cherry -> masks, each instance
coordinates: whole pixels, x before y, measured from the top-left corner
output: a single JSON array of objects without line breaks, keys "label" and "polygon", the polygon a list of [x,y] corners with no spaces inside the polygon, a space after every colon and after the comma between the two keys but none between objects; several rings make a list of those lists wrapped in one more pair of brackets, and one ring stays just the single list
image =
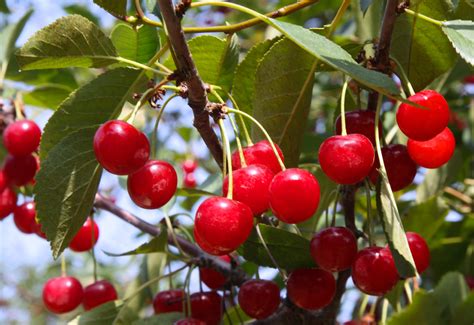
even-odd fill
[{"label": "cherry", "polygon": [[367,294],[380,296],[390,291],[396,284],[399,278],[390,250],[379,247],[369,247],[359,251],[359,252],[352,266],[352,277],[355,284],[361,291]]},{"label": "cherry", "polygon": [[76,278],[68,276],[62,276],[60,277],[52,278],[47,281],[43,289],[43,301],[47,309],[53,313],[60,314],[69,312],[77,308],[82,302],[84,293],[81,283]]},{"label": "cherry", "polygon": [[[275,175],[282,170],[277,158],[273,152],[271,144],[267,140],[263,140],[251,146],[243,148],[243,152],[245,160],[247,165],[251,165],[258,164],[268,167]],[[232,165],[234,170],[240,169],[242,167],[240,157],[237,151],[232,154]],[[284,160],[284,157],[282,152],[278,145],[275,142],[274,144],[281,159]]]},{"label": "cherry", "polygon": [[209,292],[199,292],[195,293],[190,296],[191,302],[191,317],[203,321],[208,325],[219,325],[222,317],[222,298],[219,294],[214,291]]},{"label": "cherry", "polygon": [[9,182],[6,176],[4,171],[2,170],[0,170],[0,192],[4,190],[7,186]]},{"label": "cherry", "polygon": [[[199,269],[200,277],[201,281],[208,287],[211,289],[218,289],[222,287],[227,281],[227,279],[224,275],[214,269],[201,267]],[[231,263],[231,257],[227,255],[224,255],[219,257],[219,258],[227,263]]]},{"label": "cherry", "polygon": [[228,254],[232,252],[234,250],[230,249],[223,249],[218,247],[214,247],[208,244],[207,242],[203,241],[199,234],[196,232],[196,228],[194,228],[193,232],[195,240],[195,241],[202,250],[212,255],[220,256]]},{"label": "cherry", "polygon": [[185,187],[188,188],[195,188],[197,184],[195,177],[193,173],[189,173],[185,175],[184,182],[183,182]]},{"label": "cherry", "polygon": [[16,206],[17,200],[17,196],[15,192],[7,186],[0,194],[0,220],[6,218],[9,214],[13,213]]},{"label": "cherry", "polygon": [[[202,202],[196,213],[195,220],[195,226],[194,230],[198,235],[199,239],[197,241],[205,242],[205,246],[199,246],[204,250],[213,255],[214,250],[228,252],[236,249],[249,237],[253,224],[253,217],[252,212],[248,206],[240,202],[222,197],[211,197]],[[205,250],[210,247],[213,249],[213,252]]]},{"label": "cherry", "polygon": [[100,164],[108,171],[114,174],[121,175],[128,175],[140,169],[148,160],[150,152],[150,146],[147,137],[133,126],[123,121],[113,120],[105,123],[99,127],[94,137],[93,144],[95,155]]},{"label": "cherry", "polygon": [[471,291],[474,290],[474,277],[470,276],[465,276],[465,279],[468,286]]},{"label": "cherry", "polygon": [[299,223],[308,219],[313,216],[318,207],[320,198],[320,190],[318,182],[314,176],[309,172],[305,170],[297,168],[291,168],[281,172],[276,175],[271,182],[269,190],[270,196],[270,206],[276,217],[286,223]]},{"label": "cherry", "polygon": [[28,234],[35,233],[37,227],[35,217],[36,217],[35,202],[26,202],[21,205],[16,207],[14,210],[14,221],[18,229],[22,232]]},{"label": "cherry", "polygon": [[419,141],[425,141],[431,139],[441,132],[447,127],[449,119],[449,108],[448,104],[442,95],[432,90],[424,90],[408,98],[408,100],[425,107],[424,109],[415,107],[408,104],[402,103],[399,108],[396,115],[397,122],[400,129],[408,138]]},{"label": "cherry", "polygon": [[35,234],[39,236],[41,238],[46,239],[46,236],[42,230],[42,228],[41,224],[36,221],[35,226]]},{"label": "cherry", "polygon": [[72,250],[76,252],[82,252],[89,251],[95,245],[98,240],[99,236],[99,229],[96,223],[90,218],[88,218],[81,228],[70,242],[69,247]]},{"label": "cherry", "polygon": [[[233,171],[233,177],[234,181],[233,188],[233,199],[234,199],[247,205],[252,211],[254,215],[259,215],[268,210],[270,203],[269,187],[274,175],[272,171],[267,167],[263,165],[252,165]],[[223,192],[224,196],[227,195],[228,189],[228,177],[225,177],[223,185]]]},{"label": "cherry", "polygon": [[177,175],[172,165],[164,161],[156,160],[150,160],[140,169],[129,176],[127,186],[129,194],[134,203],[143,208],[150,209],[156,209],[161,207],[167,203],[172,198],[176,191],[177,187]]},{"label": "cherry", "polygon": [[243,311],[249,316],[258,320],[267,318],[275,312],[280,304],[280,289],[273,281],[252,279],[245,282],[241,285],[238,297],[239,304]]},{"label": "cherry", "polygon": [[194,318],[185,318],[187,319],[182,319],[175,322],[174,325],[207,325],[205,322]]},{"label": "cherry", "polygon": [[[417,172],[417,166],[410,157],[406,146],[399,144],[392,144],[382,148],[382,154],[387,173],[388,178],[392,191],[396,192],[405,188],[413,182]],[[375,161],[369,176],[372,183],[376,184],[379,174],[377,170],[380,166],[378,158]]]},{"label": "cherry", "polygon": [[21,120],[12,123],[5,128],[3,135],[3,142],[7,150],[11,155],[16,156],[22,156],[30,154],[35,151],[36,151],[39,145],[41,136],[41,131],[37,124],[33,121],[29,120]]},{"label": "cherry", "polygon": [[413,161],[419,165],[426,168],[437,168],[448,162],[454,153],[455,145],[455,139],[449,128],[445,128],[443,131],[430,140],[421,142],[409,139],[407,144],[408,152]]},{"label": "cherry", "polygon": [[93,283],[85,288],[84,291],[83,306],[86,311],[94,308],[105,303],[116,300],[118,297],[117,293],[113,285],[109,282],[105,280],[101,280]]},{"label": "cherry", "polygon": [[336,289],[336,282],[333,275],[329,272],[321,269],[297,269],[290,273],[287,283],[287,290],[289,299],[296,305],[301,308],[311,310],[320,309],[330,304],[334,297]]},{"label": "cherry", "polygon": [[192,173],[197,169],[198,165],[197,161],[193,159],[187,159],[183,162],[182,167],[184,172],[188,174],[191,173]]},{"label": "cherry", "polygon": [[[376,115],[374,111],[366,110],[358,110],[345,113],[346,123],[346,129],[348,134],[361,134],[367,137],[371,142],[374,147],[375,145],[375,119]],[[335,127],[337,135],[341,135],[342,131],[342,127],[341,116],[336,119]],[[379,121],[379,134],[381,138],[382,132],[383,127],[381,121]]]},{"label": "cherry", "polygon": [[158,314],[172,312],[183,312],[183,304],[185,300],[185,295],[184,290],[180,289],[170,289],[172,290],[167,290],[159,292],[155,297],[153,301],[153,306],[155,314]]},{"label": "cherry", "polygon": [[351,134],[344,136],[331,136],[322,143],[319,149],[319,162],[324,173],[335,182],[339,184],[354,184],[363,180],[369,173],[374,162],[375,154],[372,144],[368,138],[360,134]]},{"label": "cherry", "polygon": [[350,268],[357,254],[357,240],[353,233],[348,228],[342,227],[332,227],[321,230],[311,239],[311,255],[318,266],[325,270],[332,272],[338,272]]},{"label": "cherry", "polygon": [[429,266],[430,262],[430,252],[427,244],[425,240],[419,234],[412,232],[407,232],[406,235],[407,239],[417,270],[419,274],[423,273]]},{"label": "cherry", "polygon": [[18,186],[22,186],[26,185],[31,182],[34,178],[37,171],[39,167],[37,158],[30,154],[25,156],[15,156],[7,155],[4,166],[4,171],[5,175],[11,184]]}]

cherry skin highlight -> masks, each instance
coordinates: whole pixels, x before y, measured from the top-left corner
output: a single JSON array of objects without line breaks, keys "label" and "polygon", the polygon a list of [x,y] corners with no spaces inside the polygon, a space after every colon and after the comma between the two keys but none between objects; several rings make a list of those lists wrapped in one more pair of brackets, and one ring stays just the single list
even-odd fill
[{"label": "cherry skin highlight", "polygon": [[363,180],[369,173],[375,160],[375,153],[372,144],[368,138],[360,134],[351,134],[344,136],[331,136],[322,143],[319,149],[319,160],[322,170],[330,179],[339,184],[354,184]]},{"label": "cherry skin highlight", "polygon": [[332,227],[321,230],[311,239],[311,254],[313,259],[320,268],[332,272],[338,272],[350,268],[357,254],[357,240],[353,233],[348,228],[342,227]]},{"label": "cherry skin highlight", "polygon": [[[396,192],[403,189],[412,184],[417,172],[417,165],[410,157],[406,146],[399,144],[391,144],[381,149],[388,178],[392,191]],[[372,183],[376,185],[379,174],[377,170],[380,166],[378,158],[376,158],[369,176]]]},{"label": "cherry skin highlight", "polygon": [[153,301],[153,306],[155,314],[158,314],[172,312],[183,312],[183,304],[185,300],[185,295],[184,290],[180,289],[172,289],[170,290],[162,291],[158,293],[155,297]]},{"label": "cherry skin highlight", "polygon": [[47,281],[43,289],[43,301],[47,309],[51,312],[57,314],[61,314],[69,312],[77,308],[82,302],[84,293],[82,285],[76,278],[67,276],[63,276],[54,278]]},{"label": "cherry skin highlight", "polygon": [[147,137],[133,126],[123,121],[113,120],[105,123],[99,127],[94,137],[93,145],[95,154],[98,161],[105,169],[111,173],[119,175],[128,175],[138,170],[146,163],[149,158],[150,152],[150,146]]},{"label": "cherry skin highlight", "polygon": [[409,139],[407,144],[408,152],[413,161],[419,165],[426,168],[437,168],[447,163],[453,155],[455,147],[455,139],[449,128],[445,128],[443,131],[430,140],[421,142]]},{"label": "cherry skin highlight", "polygon": [[99,236],[99,229],[96,223],[90,218],[88,218],[81,228],[72,240],[69,245],[70,249],[76,252],[82,252],[89,251],[97,243]]},{"label": "cherry skin highlight", "polygon": [[[247,205],[252,211],[254,215],[260,215],[269,209],[270,201],[269,188],[274,175],[270,169],[263,165],[251,165],[246,167],[233,171],[233,199]],[[225,177],[223,185],[223,193],[225,197],[228,192],[228,176]]]},{"label": "cherry skin highlight", "polygon": [[[375,119],[376,115],[374,111],[366,110],[358,110],[345,113],[346,121],[346,130],[348,134],[361,134],[365,136],[369,139],[373,146],[375,146]],[[336,134],[341,136],[342,130],[342,125],[341,116],[338,116],[335,123]],[[381,120],[379,123],[379,135],[381,138],[383,128]]]},{"label": "cherry skin highlight", "polygon": [[277,310],[280,304],[280,289],[273,281],[252,279],[245,282],[240,288],[238,299],[239,305],[246,314],[251,317],[259,320],[267,318]]},{"label": "cherry skin highlight", "polygon": [[150,160],[140,169],[133,174],[129,175],[127,184],[128,192],[134,203],[140,207],[147,209],[157,209],[163,206],[172,198],[176,191],[177,187],[177,175],[172,165],[164,161],[156,160]]},{"label": "cherry skin highlight", "polygon": [[116,300],[118,297],[117,293],[113,285],[109,282],[105,280],[101,280],[94,283],[86,287],[84,290],[83,306],[86,311],[94,308],[105,303]]},{"label": "cherry skin highlight", "polygon": [[400,106],[396,114],[397,123],[401,131],[409,138],[418,141],[426,141],[433,138],[447,127],[449,120],[449,108],[448,104],[442,95],[432,90],[424,90],[408,98],[408,100],[427,108],[428,109],[423,109],[403,103]]},{"label": "cherry skin highlight", "polygon": [[19,230],[24,233],[29,234],[35,233],[36,229],[36,223],[35,216],[36,218],[35,202],[26,202],[21,205],[16,207],[14,210],[14,214],[13,218],[16,225]]},{"label": "cherry skin highlight", "polygon": [[[272,149],[271,144],[267,140],[263,140],[253,145],[248,147],[244,147],[243,150],[244,157],[248,166],[256,164],[263,165],[267,167],[275,174],[279,173],[282,170],[277,158],[274,153]],[[238,151],[237,151],[232,154],[232,165],[234,170],[242,168],[240,157]],[[284,161],[284,157],[282,152],[278,145],[275,142],[274,144],[281,159]]]},{"label": "cherry skin highlight", "polygon": [[37,159],[33,155],[19,156],[14,156],[8,155],[5,160],[5,163],[3,169],[6,177],[11,184],[17,186],[22,186],[26,185],[31,182],[34,178],[39,167]]},{"label": "cherry skin highlight", "polygon": [[[227,280],[225,276],[219,272],[213,269],[209,268],[200,267],[199,269],[200,277],[201,281],[209,288],[214,290],[220,288],[225,284]],[[231,263],[231,259],[229,255],[224,255],[219,257],[219,258],[227,263]]]},{"label": "cherry skin highlight", "polygon": [[0,220],[6,218],[9,214],[13,213],[16,206],[17,200],[17,196],[15,192],[7,186],[0,194]]},{"label": "cherry skin highlight", "polygon": [[336,289],[336,282],[333,275],[329,272],[321,269],[299,269],[290,273],[287,283],[287,290],[289,299],[296,305],[301,308],[311,310],[321,309],[330,304],[334,297]]},{"label": "cherry skin highlight", "polygon": [[193,159],[187,159],[183,162],[182,167],[184,172],[190,174],[188,173],[192,173],[197,169],[198,165],[197,161]]},{"label": "cherry skin highlight", "polygon": [[366,294],[380,296],[385,294],[391,290],[395,286],[399,279],[398,273],[395,266],[390,250],[379,247],[369,247],[359,251],[359,252],[352,266],[352,278],[357,288]]},{"label": "cherry skin highlight", "polygon": [[216,325],[220,324],[222,317],[222,297],[214,291],[209,292],[199,292],[195,293],[190,296],[191,302],[191,317],[203,321],[208,325]]},{"label": "cherry skin highlight", "polygon": [[29,120],[20,120],[12,123],[5,128],[3,135],[3,142],[7,150],[11,155],[16,156],[23,156],[28,155],[32,153],[37,150],[40,142],[41,135],[41,131],[37,124],[33,121]]},{"label": "cherry skin highlight", "polygon": [[423,273],[429,266],[430,262],[430,252],[427,244],[425,240],[418,234],[414,232],[407,232],[406,235],[410,250],[414,259],[417,270],[419,274]]},{"label": "cherry skin highlight", "polygon": [[270,198],[270,206],[276,217],[284,222],[292,224],[299,223],[311,218],[318,208],[320,197],[320,188],[317,180],[311,173],[305,170],[297,168],[291,168],[276,174],[271,183],[269,188]]}]

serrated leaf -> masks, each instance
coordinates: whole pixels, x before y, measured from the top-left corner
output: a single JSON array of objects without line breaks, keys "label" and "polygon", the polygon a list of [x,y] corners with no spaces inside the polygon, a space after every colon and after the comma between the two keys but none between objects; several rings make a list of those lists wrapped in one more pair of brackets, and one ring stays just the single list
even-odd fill
[{"label": "serrated leaf", "polygon": [[0,45],[1,43],[0,52],[0,62],[8,62],[11,56],[15,49],[15,44],[17,40],[24,28],[26,23],[33,13],[33,9],[29,9],[16,23],[8,24],[5,28],[1,30],[0,35]]},{"label": "serrated leaf", "polygon": [[465,20],[455,20],[453,21],[449,21],[443,22],[442,27],[443,32],[446,34],[454,47],[457,53],[466,61],[472,65],[474,65],[474,22]]},{"label": "serrated leaf", "polygon": [[79,315],[73,320],[67,323],[69,325],[107,325],[111,324],[116,317],[123,304],[123,302],[119,300],[116,301],[108,302],[97,307],[91,310],[84,312]]},{"label": "serrated leaf", "polygon": [[117,53],[110,39],[95,25],[90,21],[84,17],[79,15],[71,15],[59,19],[35,33],[19,50],[16,55],[19,65],[23,70],[61,68],[68,67],[105,67],[117,61]]},{"label": "serrated leaf", "polygon": [[41,86],[36,88],[29,92],[24,94],[23,99],[25,104],[48,109],[56,110],[61,103],[67,98],[71,91],[68,87],[65,87],[61,85],[49,85],[47,86]]},{"label": "serrated leaf", "polygon": [[166,229],[162,227],[160,235],[154,238],[148,242],[141,245],[137,248],[133,250],[124,253],[118,254],[107,252],[104,252],[110,256],[122,256],[133,255],[153,253],[160,252],[165,252],[167,244],[168,236]]},{"label": "serrated leaf", "polygon": [[118,53],[121,57],[142,63],[147,63],[152,58],[159,48],[160,41],[156,28],[148,25],[144,25],[135,27],[121,23],[116,25],[112,31],[111,36],[112,41],[115,46]]},{"label": "serrated leaf", "polygon": [[175,312],[167,312],[169,313],[165,313],[151,317],[143,319],[138,320],[133,322],[132,325],[172,325],[179,320],[186,318],[186,317],[183,313]]},{"label": "serrated leaf", "polygon": [[93,2],[104,9],[110,13],[114,15],[123,16],[125,16],[127,12],[127,0],[94,0]]},{"label": "serrated leaf", "polygon": [[[261,224],[259,226],[263,237],[270,251],[280,267],[288,270],[292,270],[297,268],[314,267],[315,264],[311,257],[309,248],[310,244],[309,240],[296,234],[281,229]],[[237,250],[244,258],[261,266],[275,267],[268,255],[254,228],[247,241]]]}]

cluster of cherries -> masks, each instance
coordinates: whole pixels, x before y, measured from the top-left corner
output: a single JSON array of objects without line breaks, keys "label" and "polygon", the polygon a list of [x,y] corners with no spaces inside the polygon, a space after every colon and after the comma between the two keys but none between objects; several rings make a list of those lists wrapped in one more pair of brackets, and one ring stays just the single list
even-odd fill
[{"label": "cluster of cherries", "polygon": [[192,159],[187,159],[183,162],[182,167],[184,174],[183,186],[186,188],[195,188],[197,185],[196,179],[194,173],[198,166],[198,164],[196,160]]}]

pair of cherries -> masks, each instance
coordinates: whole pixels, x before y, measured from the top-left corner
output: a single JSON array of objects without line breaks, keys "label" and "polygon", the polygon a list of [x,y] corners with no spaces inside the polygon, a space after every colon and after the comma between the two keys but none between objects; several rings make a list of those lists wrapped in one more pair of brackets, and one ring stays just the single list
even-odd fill
[{"label": "pair of cherries", "polygon": [[156,209],[161,207],[167,203],[176,192],[177,184],[177,175],[175,170],[169,163],[159,160],[149,160],[150,156],[150,145],[148,139],[145,134],[126,122],[117,120],[113,120],[105,123],[99,127],[94,137],[93,146],[96,157],[102,167],[113,174],[120,175],[128,175],[127,187],[130,196],[134,203],[143,208],[148,209]]},{"label": "pair of cherries", "polygon": [[185,175],[184,174],[183,186],[187,188],[195,188],[197,185],[196,179],[194,173],[198,166],[198,164],[196,160],[192,159],[187,159],[183,162],[182,167],[183,171]]}]

